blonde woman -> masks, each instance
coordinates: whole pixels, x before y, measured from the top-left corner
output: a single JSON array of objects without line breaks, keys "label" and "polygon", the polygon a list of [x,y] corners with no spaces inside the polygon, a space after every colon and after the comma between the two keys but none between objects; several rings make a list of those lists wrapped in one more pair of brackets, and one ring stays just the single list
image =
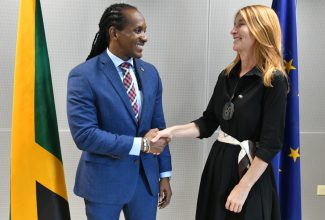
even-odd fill
[{"label": "blonde woman", "polygon": [[174,138],[179,137],[192,137],[205,138],[209,137],[220,127],[216,140],[212,147],[202,175],[197,205],[196,220],[228,220],[232,219],[249,220],[280,220],[280,212],[271,161],[274,155],[281,150],[285,120],[286,98],[288,87],[287,79],[282,65],[281,44],[281,30],[277,16],[271,8],[258,5],[252,5],[241,9],[235,14],[234,26],[231,32],[233,39],[233,50],[237,52],[237,56],[231,64],[220,74],[208,106],[201,117],[189,124],[173,126],[159,132],[153,142],[162,137]]}]

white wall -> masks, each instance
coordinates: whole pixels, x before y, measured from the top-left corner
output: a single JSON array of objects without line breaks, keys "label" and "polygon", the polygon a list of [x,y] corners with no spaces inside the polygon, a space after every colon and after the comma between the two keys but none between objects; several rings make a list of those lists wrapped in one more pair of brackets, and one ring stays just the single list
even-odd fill
[{"label": "white wall", "polygon": [[[205,107],[210,96],[219,72],[233,59],[234,55],[231,49],[232,41],[229,33],[232,26],[234,13],[242,6],[250,4],[260,4],[271,5],[271,0],[179,0],[149,1],[133,0],[128,2],[136,6],[144,15],[148,24],[149,42],[145,47],[144,59],[156,65],[162,77],[164,88],[164,104],[166,120],[168,125],[188,122],[200,116]],[[303,219],[323,220],[325,197],[316,197],[316,184],[325,184],[324,161],[325,151],[324,145],[325,139],[325,107],[324,88],[325,80],[321,67],[325,44],[324,37],[325,16],[323,12],[325,8],[325,2],[321,0],[299,0],[298,5],[298,33],[301,113],[301,144]],[[105,0],[90,1],[72,0],[67,1],[61,0],[53,1],[43,0],[41,2],[49,53],[62,151],[72,219],[83,220],[85,218],[83,201],[72,193],[75,171],[80,154],[71,139],[67,123],[65,104],[67,75],[71,68],[84,60],[89,52],[93,38],[97,30],[97,25],[103,10],[115,1]],[[16,34],[19,0],[1,0],[0,13],[1,17],[0,24],[0,142],[0,220],[7,220],[9,215],[9,181],[11,116]],[[180,139],[173,141],[171,148],[173,159],[173,196],[171,206],[159,212],[158,219],[175,220],[194,219],[197,194],[201,172],[214,137],[204,141]]]},{"label": "white wall", "polygon": [[325,200],[325,196],[316,196],[316,187],[318,184],[325,185],[325,173],[324,169],[325,165],[325,97],[325,82],[324,71],[322,66],[325,55],[325,40],[324,36],[325,30],[325,16],[324,12],[325,6],[325,1],[321,0],[314,0],[310,1],[306,0],[299,0],[297,5],[298,43],[299,64],[300,96],[301,154],[302,200],[302,206],[303,218],[306,220],[317,220],[324,219]]}]

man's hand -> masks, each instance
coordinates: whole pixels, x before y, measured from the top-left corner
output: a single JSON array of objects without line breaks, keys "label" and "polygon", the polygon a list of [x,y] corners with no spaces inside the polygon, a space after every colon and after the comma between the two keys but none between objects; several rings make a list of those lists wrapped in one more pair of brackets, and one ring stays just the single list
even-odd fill
[{"label": "man's hand", "polygon": [[148,141],[150,146],[150,149],[148,153],[152,153],[153,154],[158,155],[164,150],[165,146],[169,143],[170,139],[168,138],[161,138],[155,142],[150,141],[157,135],[157,134],[159,130],[156,128],[154,129],[152,129],[147,132],[144,137],[147,138]]},{"label": "man's hand", "polygon": [[160,183],[159,201],[158,204],[159,209],[165,208],[170,202],[172,194],[172,191],[170,186],[169,179],[168,177],[164,178],[161,178]]}]

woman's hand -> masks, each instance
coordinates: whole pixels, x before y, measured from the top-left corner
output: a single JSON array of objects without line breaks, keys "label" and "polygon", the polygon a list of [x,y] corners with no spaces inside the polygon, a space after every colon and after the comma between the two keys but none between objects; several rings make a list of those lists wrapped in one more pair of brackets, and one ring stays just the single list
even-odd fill
[{"label": "woman's hand", "polygon": [[167,128],[163,130],[161,130],[157,132],[155,137],[150,141],[154,143],[156,142],[161,138],[166,138],[170,141],[171,140],[173,135],[172,134],[172,128],[170,127],[171,128]]},{"label": "woman's hand", "polygon": [[243,186],[241,183],[237,184],[231,192],[227,199],[225,206],[226,209],[230,211],[238,213],[241,212],[243,206],[245,202],[247,197],[250,190],[250,187],[248,186]]},{"label": "woman's hand", "polygon": [[227,199],[225,206],[226,209],[237,213],[241,212],[243,206],[251,189],[255,183],[260,177],[266,169],[268,165],[269,164],[265,162],[257,156],[255,156],[249,169],[248,170],[241,179],[240,181],[234,188],[231,192]]}]

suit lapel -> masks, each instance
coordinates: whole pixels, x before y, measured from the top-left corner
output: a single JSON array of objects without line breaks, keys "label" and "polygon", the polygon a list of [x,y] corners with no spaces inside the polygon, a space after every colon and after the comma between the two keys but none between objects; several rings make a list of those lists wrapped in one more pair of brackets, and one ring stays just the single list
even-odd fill
[{"label": "suit lapel", "polygon": [[105,49],[105,51],[100,56],[101,66],[102,64],[101,69],[102,71],[107,77],[111,83],[113,88],[118,94],[122,100],[125,106],[134,122],[135,123],[137,123],[135,117],[129,98],[125,90],[124,86],[116,69],[113,63],[107,54]]}]

